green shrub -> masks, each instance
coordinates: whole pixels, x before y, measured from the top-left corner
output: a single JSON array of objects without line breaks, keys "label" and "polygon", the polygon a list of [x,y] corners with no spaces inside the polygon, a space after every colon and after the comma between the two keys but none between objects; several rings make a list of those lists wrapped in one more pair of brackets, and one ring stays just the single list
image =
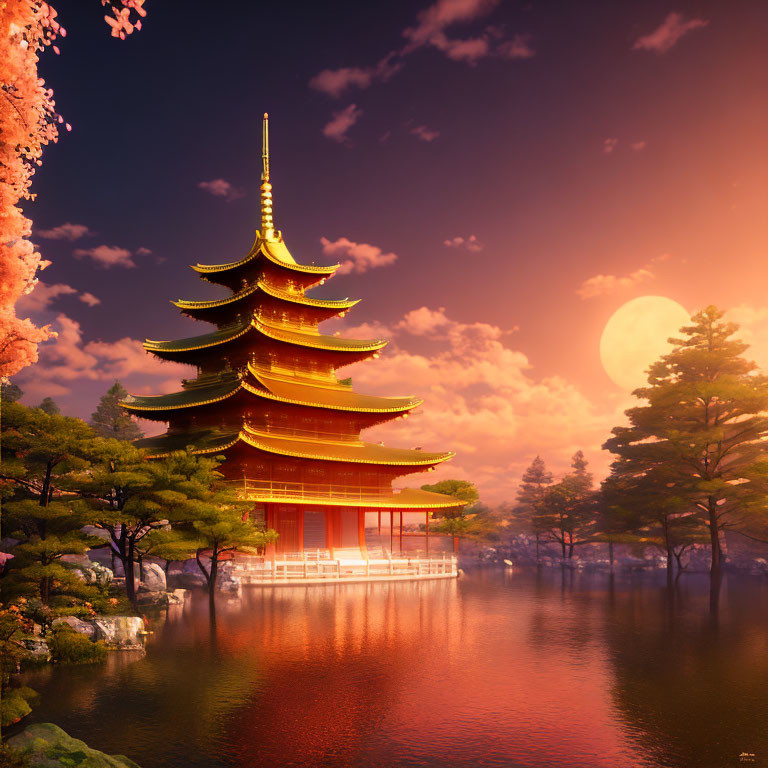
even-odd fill
[{"label": "green shrub", "polygon": [[30,713],[33,706],[38,702],[39,698],[37,692],[27,686],[23,686],[18,688],[7,688],[3,690],[2,703],[2,716],[1,718],[2,726],[5,727],[17,722]]},{"label": "green shrub", "polygon": [[0,745],[0,768],[30,768],[30,764],[24,754],[13,749],[4,744]]},{"label": "green shrub", "polygon": [[54,663],[62,663],[79,664],[99,662],[105,659],[107,651],[106,647],[102,641],[92,642],[86,635],[77,632],[65,624],[55,626],[48,639],[48,643]]}]

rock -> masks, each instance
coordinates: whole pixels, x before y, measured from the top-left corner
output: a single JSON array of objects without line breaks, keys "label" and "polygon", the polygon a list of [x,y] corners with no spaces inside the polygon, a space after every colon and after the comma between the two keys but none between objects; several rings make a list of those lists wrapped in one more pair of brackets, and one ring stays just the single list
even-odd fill
[{"label": "rock", "polygon": [[56,725],[49,723],[39,723],[28,726],[20,733],[8,739],[8,746],[25,754],[29,763],[37,768],[62,768],[62,766],[81,766],[89,768],[140,768],[136,763],[122,755],[110,755],[91,748],[83,741],[73,738]]},{"label": "rock", "polygon": [[184,571],[179,573],[174,576],[174,583],[185,589],[205,586],[205,579],[199,568],[197,573]]},{"label": "rock", "polygon": [[183,605],[186,592],[184,589],[178,589],[171,592],[140,592],[137,597],[139,605],[169,606],[167,605]]},{"label": "rock", "polygon": [[27,651],[29,651],[36,661],[50,661],[50,653],[48,645],[45,639],[39,636],[25,637],[21,641]]},{"label": "rock", "polygon": [[75,631],[87,635],[90,639],[94,639],[95,631],[93,624],[82,620],[74,616],[67,616],[56,619],[52,623],[52,627],[61,624],[67,624]]},{"label": "rock", "polygon": [[163,592],[167,589],[166,575],[162,568],[157,563],[143,563],[141,570],[141,583],[139,588],[149,592]]},{"label": "rock", "polygon": [[145,629],[142,617],[126,616],[97,617],[91,621],[95,631],[94,640],[102,640],[108,645],[112,647],[127,650],[140,650],[144,648],[143,640]]},{"label": "rock", "polygon": [[75,560],[68,561],[72,565],[75,572],[86,584],[103,588],[109,585],[113,581],[114,575],[113,571],[97,562],[94,562],[85,557]]}]

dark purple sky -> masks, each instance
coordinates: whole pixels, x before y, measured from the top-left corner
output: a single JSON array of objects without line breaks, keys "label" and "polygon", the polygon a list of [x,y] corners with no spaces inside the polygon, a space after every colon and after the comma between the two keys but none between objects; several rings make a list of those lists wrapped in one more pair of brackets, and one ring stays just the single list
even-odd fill
[{"label": "dark purple sky", "polygon": [[[503,2],[464,0],[416,3],[164,3],[148,0],[144,28],[123,42],[110,38],[97,0],[55,2],[67,34],[60,57],[45,53],[41,68],[72,131],[48,149],[34,183],[35,241],[53,264],[41,277],[46,285],[70,286],[38,299],[32,316],[58,325],[62,335],[43,350],[41,363],[17,377],[33,404],[50,392],[69,413],[86,417],[116,374],[134,391],[169,391],[179,372],[144,361],[135,340],[202,334],[208,327],[181,318],[168,299],[210,297],[218,289],[201,282],[187,264],[233,261],[246,253],[257,225],[261,113],[270,112],[276,223],[298,261],[334,262],[333,248],[356,263],[377,250],[398,255],[394,263],[337,277],[321,290],[325,295],[363,298],[345,327],[378,322],[393,339],[389,354],[353,375],[369,391],[415,392],[428,398],[421,417],[385,432],[389,442],[460,450],[447,474],[475,477],[498,497],[508,496],[520,470],[539,449],[558,470],[576,448],[585,446],[592,459],[627,399],[603,372],[598,349],[601,332],[612,312],[634,297],[650,294],[672,298],[690,311],[712,302],[735,310],[768,362],[768,305],[765,292],[768,197],[767,4],[756,2]],[[94,233],[72,240],[43,237],[68,221]],[[350,82],[337,97],[309,85],[325,69],[327,82]],[[217,180],[228,182],[231,195],[216,196],[197,185]],[[343,134],[327,126],[344,113],[356,118]],[[80,300],[85,291],[101,301],[93,307]],[[104,259],[135,264],[105,268]]]}]

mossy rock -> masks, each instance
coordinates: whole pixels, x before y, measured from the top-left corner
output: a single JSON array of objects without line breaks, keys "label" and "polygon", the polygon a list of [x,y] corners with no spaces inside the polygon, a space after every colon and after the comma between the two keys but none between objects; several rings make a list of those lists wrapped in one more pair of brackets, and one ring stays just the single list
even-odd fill
[{"label": "mossy rock", "polygon": [[121,755],[109,755],[91,748],[84,742],[70,736],[58,726],[50,723],[29,725],[25,730],[8,740],[9,746],[26,757],[30,764],[36,768],[140,768],[136,763]]}]

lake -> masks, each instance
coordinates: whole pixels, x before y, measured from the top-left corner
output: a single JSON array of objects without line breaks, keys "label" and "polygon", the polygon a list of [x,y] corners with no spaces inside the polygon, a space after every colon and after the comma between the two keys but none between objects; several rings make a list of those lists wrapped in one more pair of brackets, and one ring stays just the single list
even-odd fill
[{"label": "lake", "polygon": [[768,581],[758,577],[726,577],[717,616],[710,612],[707,576],[684,575],[675,589],[668,589],[663,574],[618,575],[578,573],[553,569],[507,571],[491,567],[469,571],[460,580],[268,588],[251,587],[240,600],[221,599],[212,623],[206,597],[199,593],[152,624],[146,656],[113,652],[104,666],[48,668],[25,676],[44,698],[30,720],[54,722],[99,750],[128,755],[144,768],[217,768],[221,766],[411,766],[627,767],[724,768],[746,764],[740,753],[755,753],[754,765],[768,765]]}]

